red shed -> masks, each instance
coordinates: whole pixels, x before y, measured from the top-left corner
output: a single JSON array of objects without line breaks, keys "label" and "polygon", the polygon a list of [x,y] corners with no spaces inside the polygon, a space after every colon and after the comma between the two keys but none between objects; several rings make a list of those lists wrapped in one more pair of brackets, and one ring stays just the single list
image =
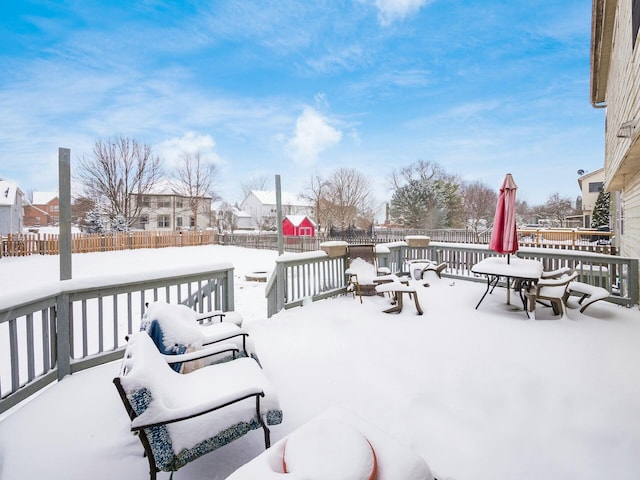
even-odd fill
[{"label": "red shed", "polygon": [[315,236],[316,224],[306,215],[287,215],[283,220],[282,225],[283,231],[283,235],[288,236]]}]

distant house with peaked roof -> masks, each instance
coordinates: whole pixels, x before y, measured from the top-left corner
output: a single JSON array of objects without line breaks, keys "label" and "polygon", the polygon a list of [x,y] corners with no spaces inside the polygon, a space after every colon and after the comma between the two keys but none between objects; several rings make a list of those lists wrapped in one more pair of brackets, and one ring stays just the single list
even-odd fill
[{"label": "distant house with peaked roof", "polygon": [[284,236],[307,236],[311,237],[315,236],[316,226],[315,222],[307,215],[286,215],[283,220],[282,230]]},{"label": "distant house with peaked roof", "polygon": [[23,220],[24,210],[23,212],[24,199],[24,195],[17,185],[7,181],[0,180],[0,235],[5,235],[10,234],[21,233],[24,225]]},{"label": "distant house with peaked roof", "polygon": [[[243,201],[240,208],[251,216],[253,229],[271,229],[275,230],[277,224],[276,195],[276,191],[266,191],[252,190]],[[307,215],[310,217],[314,217],[314,209],[312,203],[298,195],[287,192],[281,192],[281,200],[283,215]]]},{"label": "distant house with peaked roof", "polygon": [[33,192],[33,198],[31,202],[25,205],[24,210],[24,227],[35,227],[54,226],[59,224],[59,197],[57,192]]},{"label": "distant house with peaked roof", "polygon": [[578,178],[578,183],[581,190],[582,202],[582,216],[581,227],[587,228],[591,228],[591,222],[596,202],[600,193],[603,189],[605,177],[604,168],[600,168],[592,172],[586,173]]},{"label": "distant house with peaked roof", "polygon": [[156,183],[149,193],[139,195],[133,194],[133,199],[140,207],[140,213],[132,226],[137,229],[146,230],[161,230],[204,229],[212,227],[212,197],[207,195],[202,196],[198,209],[196,220],[190,207],[190,197],[181,193],[179,187],[166,180]]}]

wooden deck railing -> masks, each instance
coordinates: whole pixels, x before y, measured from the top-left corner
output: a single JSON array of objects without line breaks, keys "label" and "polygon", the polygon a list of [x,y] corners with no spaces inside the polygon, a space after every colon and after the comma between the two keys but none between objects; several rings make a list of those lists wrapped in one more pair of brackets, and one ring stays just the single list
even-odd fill
[{"label": "wooden deck railing", "polygon": [[[273,315],[282,309],[300,305],[305,298],[318,299],[346,293],[345,270],[347,263],[346,256],[330,258],[324,251],[311,253],[287,254],[280,257],[266,287],[266,296],[268,300],[268,316]],[[629,307],[637,304],[640,294],[638,264],[638,259],[564,249],[523,247],[516,253],[519,257],[536,259],[542,262],[546,271],[564,267],[576,269],[580,274],[580,281],[605,288],[610,292],[608,301]],[[388,253],[377,253],[380,265],[388,267],[395,273],[404,272],[407,259],[428,258],[439,263],[446,263],[447,267],[442,276],[474,281],[487,281],[484,277],[473,274],[470,269],[483,258],[498,255],[485,245],[461,244],[442,242],[432,242],[426,247],[409,247],[406,242],[392,242],[385,245]],[[326,273],[316,265],[332,262],[333,267]]]},{"label": "wooden deck railing", "polygon": [[217,309],[234,310],[233,266],[226,263],[216,267],[188,268],[178,273],[173,269],[164,273],[160,272],[152,280],[147,273],[129,273],[104,281],[97,279],[88,286],[81,281],[71,280],[56,282],[46,291],[40,289],[30,298],[28,292],[18,298],[0,297],[0,414],[50,383],[71,373],[120,358],[123,353],[127,335],[138,330],[146,302],[161,300],[189,305],[199,312]]}]

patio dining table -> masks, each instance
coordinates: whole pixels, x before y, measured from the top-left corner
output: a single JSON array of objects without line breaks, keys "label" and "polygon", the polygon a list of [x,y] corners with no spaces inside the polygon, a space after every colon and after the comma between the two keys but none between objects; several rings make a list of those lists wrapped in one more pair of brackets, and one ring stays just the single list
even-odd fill
[{"label": "patio dining table", "polygon": [[523,293],[523,289],[525,289],[539,280],[543,271],[543,264],[536,260],[513,257],[498,256],[494,257],[488,257],[473,266],[471,270],[474,273],[487,276],[487,288],[475,308],[478,308],[488,293],[492,292],[497,285],[500,278],[506,278],[507,294],[507,304],[510,304],[510,285],[513,280],[523,305],[524,310],[528,317],[527,306],[527,300]]}]

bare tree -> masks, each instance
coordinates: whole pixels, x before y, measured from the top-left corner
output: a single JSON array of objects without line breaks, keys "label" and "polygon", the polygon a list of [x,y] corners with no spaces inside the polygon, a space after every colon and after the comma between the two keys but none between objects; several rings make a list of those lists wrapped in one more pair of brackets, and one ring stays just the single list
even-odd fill
[{"label": "bare tree", "polygon": [[125,137],[120,137],[104,141],[98,139],[93,148],[92,156],[83,156],[80,160],[76,172],[76,176],[83,185],[85,190],[85,195],[99,203],[105,202],[106,212],[109,218],[113,219],[120,215],[126,219],[127,223],[130,227],[139,215],[142,207],[142,202],[133,200],[135,195],[141,196],[149,193],[153,186],[159,179],[162,173],[160,158],[153,155],[151,147],[136,140]]},{"label": "bare tree", "polygon": [[333,223],[334,222],[342,229],[356,224],[357,219],[370,223],[374,220],[370,217],[372,209],[373,197],[370,182],[370,180],[357,170],[350,168],[339,168],[327,179],[326,198],[329,217]]},{"label": "bare tree", "polygon": [[267,175],[256,175],[251,177],[246,181],[241,183],[241,187],[243,196],[243,202],[252,190],[262,191],[267,189],[267,186],[269,181]]},{"label": "bare tree", "polygon": [[497,193],[491,188],[479,181],[468,183],[462,185],[461,193],[464,211],[467,224],[477,236],[482,228],[488,228],[491,224],[495,211],[497,200]]},{"label": "bare tree", "polygon": [[194,219],[194,227],[198,228],[198,215],[201,208],[204,205],[208,197],[210,203],[217,198],[214,194],[213,187],[218,174],[217,166],[212,162],[206,161],[201,158],[200,151],[193,155],[186,153],[182,155],[181,162],[175,170],[175,189],[182,195],[187,197],[190,210]]},{"label": "bare tree", "polygon": [[86,226],[86,220],[87,214],[95,208],[95,201],[85,196],[81,196],[74,199],[72,205],[71,204],[72,218],[73,222],[79,226],[82,227]]},{"label": "bare tree", "polygon": [[575,213],[570,197],[560,197],[560,194],[556,192],[549,196],[544,208],[548,216],[549,216],[558,222],[561,228],[565,225],[566,219],[569,216]]},{"label": "bare tree", "polygon": [[327,220],[324,206],[326,202],[324,196],[328,187],[327,181],[324,180],[318,175],[314,173],[305,186],[305,193],[301,194],[301,197],[313,203],[315,215],[315,221],[318,226],[323,225],[327,226]]}]

